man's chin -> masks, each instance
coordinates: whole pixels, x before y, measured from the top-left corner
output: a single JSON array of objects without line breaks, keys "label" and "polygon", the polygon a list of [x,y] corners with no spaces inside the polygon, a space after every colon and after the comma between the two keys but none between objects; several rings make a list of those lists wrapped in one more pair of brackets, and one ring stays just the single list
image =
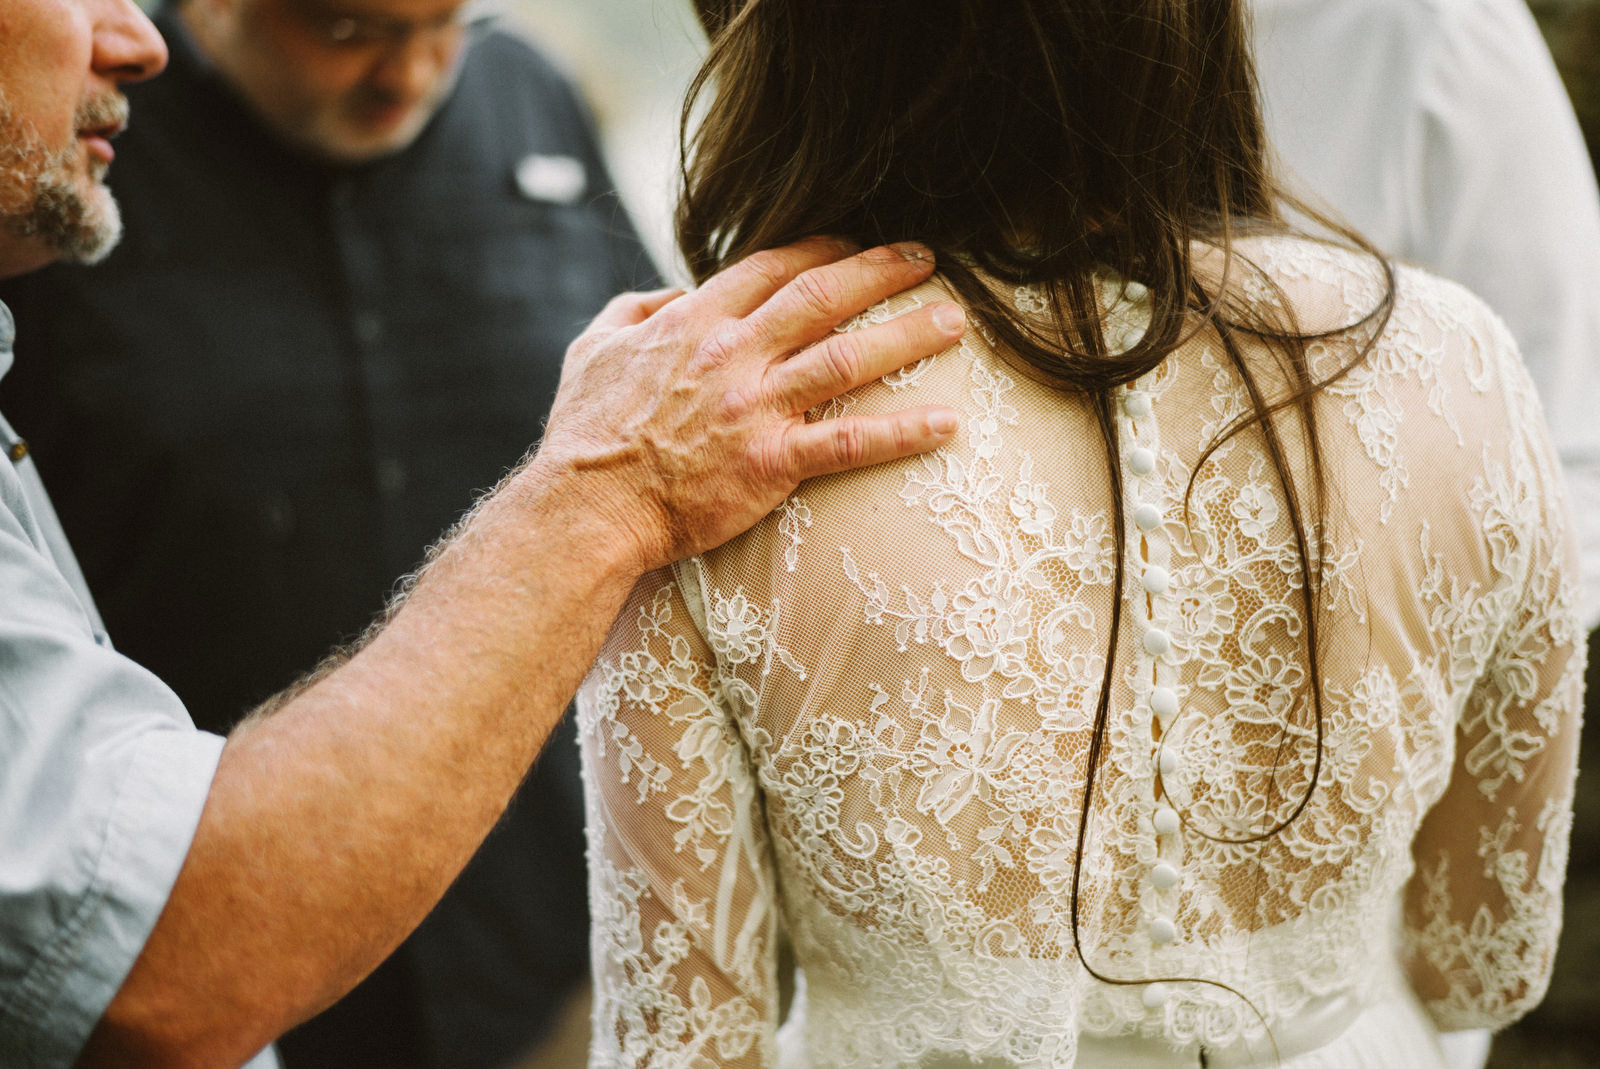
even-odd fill
[{"label": "man's chin", "polygon": [[119,207],[114,199],[107,194],[103,207],[99,208],[90,226],[85,229],[79,241],[72,250],[70,258],[74,262],[84,264],[96,264],[107,258],[120,242],[123,235],[123,225]]},{"label": "man's chin", "polygon": [[327,121],[302,133],[300,139],[306,148],[332,163],[350,165],[369,163],[401,152],[420,136],[436,109],[419,106],[392,120],[345,117]]},{"label": "man's chin", "polygon": [[107,188],[92,180],[88,189],[80,188],[80,183],[43,179],[35,184],[31,203],[25,211],[5,216],[0,222],[13,235],[41,252],[39,267],[50,260],[91,265],[104,260],[118,244],[123,231],[120,209]]},{"label": "man's chin", "polygon": [[123,228],[119,206],[107,188],[96,181],[88,191],[66,188],[41,196],[35,210],[38,233],[55,251],[61,261],[88,265],[101,262],[112,252],[121,239]]}]

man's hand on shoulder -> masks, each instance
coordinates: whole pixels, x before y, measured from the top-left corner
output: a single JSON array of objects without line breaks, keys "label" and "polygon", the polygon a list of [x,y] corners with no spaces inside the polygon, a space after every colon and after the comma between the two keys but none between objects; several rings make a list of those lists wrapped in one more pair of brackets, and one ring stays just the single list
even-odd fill
[{"label": "man's hand on shoulder", "polygon": [[962,309],[946,301],[859,331],[835,333],[838,324],[932,275],[932,256],[921,246],[882,247],[855,254],[834,242],[816,239],[746,258],[689,295],[676,290],[618,296],[571,346],[544,441],[526,473],[528,478],[556,480],[613,526],[617,538],[635,541],[640,571],[705,550],[742,532],[774,508],[805,478],[882,462],[935,448],[951,438],[958,420],[948,409],[923,408],[882,416],[806,422],[806,411],[853,388],[955,344],[965,327]]}]

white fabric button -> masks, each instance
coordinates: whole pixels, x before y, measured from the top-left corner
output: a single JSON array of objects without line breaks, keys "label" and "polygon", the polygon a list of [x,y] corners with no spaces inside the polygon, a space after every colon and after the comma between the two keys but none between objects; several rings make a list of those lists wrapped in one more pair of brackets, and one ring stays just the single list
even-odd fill
[{"label": "white fabric button", "polygon": [[1167,945],[1175,941],[1177,937],[1177,930],[1175,924],[1170,919],[1163,917],[1158,917],[1149,924],[1148,933],[1150,940],[1157,945]]},{"label": "white fabric button", "polygon": [[1153,628],[1144,634],[1143,645],[1146,652],[1155,657],[1162,657],[1171,650],[1171,639],[1167,632],[1158,628]]},{"label": "white fabric button", "polygon": [[1166,569],[1156,565],[1151,565],[1146,568],[1141,577],[1141,585],[1146,592],[1155,595],[1164,594],[1170,587],[1170,574]]},{"label": "white fabric button", "polygon": [[1180,761],[1176,752],[1171,749],[1164,748],[1160,754],[1158,764],[1161,774],[1165,777],[1175,776],[1180,767]]},{"label": "white fabric button", "polygon": [[1153,451],[1145,447],[1136,447],[1128,453],[1128,466],[1136,475],[1145,476],[1154,472],[1156,467],[1156,458]]},{"label": "white fabric button", "polygon": [[1151,531],[1161,526],[1163,519],[1160,509],[1153,504],[1145,503],[1137,506],[1133,513],[1136,526],[1142,531]]},{"label": "white fabric button", "polygon": [[1164,720],[1173,716],[1178,712],[1179,706],[1178,698],[1175,691],[1170,688],[1157,686],[1152,690],[1150,700],[1151,707],[1158,717]]},{"label": "white fabric button", "polygon": [[1165,836],[1175,835],[1179,831],[1181,823],[1179,815],[1176,810],[1168,806],[1161,806],[1154,812],[1152,820],[1155,829],[1158,834]]},{"label": "white fabric button", "polygon": [[1146,985],[1141,995],[1142,1003],[1147,1010],[1157,1010],[1164,1006],[1170,996],[1169,988],[1165,983],[1155,982]]},{"label": "white fabric button", "polygon": [[1132,418],[1143,418],[1151,414],[1152,408],[1150,397],[1146,393],[1139,391],[1129,391],[1124,398],[1123,405],[1125,413]]},{"label": "white fabric button", "polygon": [[1151,882],[1158,890],[1165,891],[1171,890],[1177,886],[1180,881],[1180,873],[1172,864],[1163,861],[1154,865],[1151,871]]}]

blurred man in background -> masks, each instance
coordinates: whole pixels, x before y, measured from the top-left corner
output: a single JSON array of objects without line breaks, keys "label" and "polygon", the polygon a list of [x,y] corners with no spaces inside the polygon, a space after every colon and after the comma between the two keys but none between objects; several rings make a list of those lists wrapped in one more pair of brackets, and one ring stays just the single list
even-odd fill
[{"label": "blurred man in background", "polygon": [[[3,285],[0,299],[28,310],[29,357],[4,381],[5,408],[36,449],[96,599],[122,650],[171,684],[202,727],[222,731],[336,644],[353,638],[384,604],[393,577],[413,569],[425,550],[540,432],[567,343],[616,291],[654,285],[654,273],[612,191],[581,101],[547,61],[461,0],[190,0],[154,12],[172,55],[164,77],[130,89],[135,122],[117,143],[112,182],[127,222],[127,240],[93,271],[65,264]],[[587,969],[581,807],[574,749],[561,732],[476,860],[417,933],[359,989],[280,1045],[289,1068],[502,1067],[540,1038]]]}]

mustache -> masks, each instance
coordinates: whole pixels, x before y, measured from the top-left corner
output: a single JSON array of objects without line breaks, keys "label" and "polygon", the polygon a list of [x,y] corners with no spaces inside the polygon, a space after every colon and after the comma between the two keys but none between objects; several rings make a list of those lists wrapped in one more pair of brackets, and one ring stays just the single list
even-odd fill
[{"label": "mustache", "polygon": [[125,126],[129,120],[130,110],[127,98],[120,92],[111,90],[87,98],[80,103],[75,112],[75,125],[77,130],[90,130],[113,126],[120,127]]}]

